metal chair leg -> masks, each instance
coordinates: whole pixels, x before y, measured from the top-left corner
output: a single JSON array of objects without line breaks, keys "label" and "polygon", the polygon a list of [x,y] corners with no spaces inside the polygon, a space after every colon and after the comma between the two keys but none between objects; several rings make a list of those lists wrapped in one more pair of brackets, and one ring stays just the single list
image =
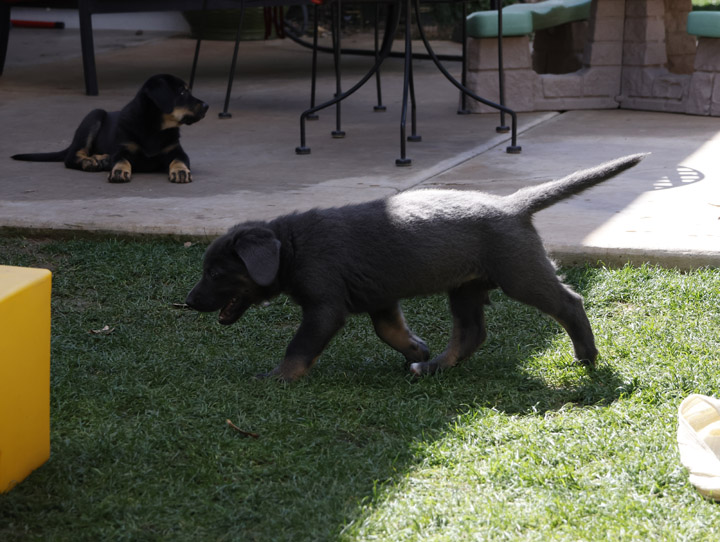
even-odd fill
[{"label": "metal chair leg", "polygon": [[10,12],[10,5],[0,1],[0,75],[2,75],[6,58],[7,48],[9,37],[9,30],[11,25]]},{"label": "metal chair leg", "polygon": [[231,118],[232,114],[228,112],[230,98],[236,66],[239,43],[241,36],[241,31],[244,14],[245,5],[243,0],[240,0],[240,11],[235,43],[229,76],[223,111],[218,114],[219,118],[224,119]]},{"label": "metal chair leg", "polygon": [[92,26],[92,19],[89,2],[85,1],[79,1],[78,8],[81,42],[83,68],[86,90],[86,94],[92,96],[98,95],[98,87],[97,76],[94,52],[94,46]]},{"label": "metal chair leg", "polygon": [[199,55],[202,39],[202,35],[206,27],[206,14],[207,0],[203,0],[201,9],[202,13],[201,18],[199,33],[196,44],[191,71],[189,82],[188,86],[191,92],[192,91],[196,74],[197,64],[198,66]]},{"label": "metal chair leg", "polygon": [[412,160],[406,157],[406,123],[412,59],[411,28],[411,22],[410,11],[411,5],[410,0],[407,0],[405,4],[405,22],[404,26],[405,36],[405,58],[403,88],[403,99],[400,128],[400,158],[396,159],[396,166],[401,166],[406,167],[412,165]]},{"label": "metal chair leg", "polygon": [[410,142],[418,142],[422,141],[422,137],[417,134],[417,103],[415,93],[412,54],[409,69],[409,90],[411,106],[411,135],[406,138]]},{"label": "metal chair leg", "polygon": [[[317,69],[318,37],[319,26],[318,19],[318,4],[313,4],[313,16],[314,20],[313,29],[312,57],[311,80],[311,92],[310,107],[311,109],[315,107],[316,95]],[[316,120],[319,118],[317,114],[312,114],[307,116],[307,120]]]},{"label": "metal chair leg", "polygon": [[[461,41],[462,41],[461,78],[461,83],[465,88],[467,85],[467,26],[466,22],[467,16],[467,1],[461,2],[462,8]],[[469,114],[470,112],[467,107],[467,96],[464,92],[460,92],[460,106],[457,112],[459,114]]]},{"label": "metal chair leg", "polygon": [[[375,59],[377,63],[379,56],[379,21],[380,3],[378,2],[375,6],[374,35],[374,45]],[[387,108],[383,105],[382,100],[381,80],[379,68],[375,75],[376,83],[377,104],[373,108],[374,111],[379,112],[384,112]]]},{"label": "metal chair leg", "polygon": [[[334,10],[333,34],[334,62],[336,82],[336,91],[335,96],[339,96],[342,94],[341,83],[341,32],[342,10],[342,4],[341,0],[337,0],[332,7]],[[341,128],[341,101],[336,102],[336,129],[331,132],[332,138],[344,138],[345,133]]]},{"label": "metal chair leg", "polygon": [[400,11],[392,4],[388,6],[387,18],[387,22],[379,57],[371,69],[353,86],[343,93],[326,102],[309,109],[303,112],[300,117],[300,144],[295,150],[296,154],[303,155],[311,154],[311,149],[306,144],[306,128],[305,124],[308,116],[322,109],[332,106],[350,96],[363,86],[377,71],[388,56],[390,56],[392,46],[393,38],[397,31],[400,18]]},{"label": "metal chair leg", "polygon": [[[440,62],[438,57],[433,50],[426,37],[422,26],[418,20],[418,28],[420,36],[427,51],[436,66],[446,78],[457,88],[470,97],[488,106],[498,110],[511,116],[511,145],[506,148],[506,153],[516,154],[521,152],[521,146],[517,145],[517,115],[515,112],[503,105],[497,104],[479,96],[468,89],[455,79],[445,68]],[[419,0],[413,0],[415,11],[419,13]]]},{"label": "metal chair leg", "polygon": [[[498,20],[498,63],[499,85],[499,103],[501,106],[505,106],[505,92],[504,87],[505,81],[504,74],[502,41],[503,43],[502,30],[502,0],[497,0]],[[509,129],[505,122],[505,112],[501,108],[500,113],[500,126],[496,127],[496,132],[501,133],[507,133]]]}]

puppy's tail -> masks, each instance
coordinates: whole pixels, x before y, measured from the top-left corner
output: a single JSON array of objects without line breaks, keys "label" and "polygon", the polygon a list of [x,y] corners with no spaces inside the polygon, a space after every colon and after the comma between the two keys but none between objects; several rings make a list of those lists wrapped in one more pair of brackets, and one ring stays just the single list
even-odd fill
[{"label": "puppy's tail", "polygon": [[639,153],[619,158],[588,169],[578,171],[558,180],[550,181],[540,185],[523,188],[508,196],[510,203],[519,214],[533,214],[562,200],[575,195],[624,171],[634,166],[650,153]]},{"label": "puppy's tail", "polygon": [[11,156],[11,159],[23,161],[46,162],[63,162],[67,154],[67,149],[55,152],[41,153],[16,154]]}]

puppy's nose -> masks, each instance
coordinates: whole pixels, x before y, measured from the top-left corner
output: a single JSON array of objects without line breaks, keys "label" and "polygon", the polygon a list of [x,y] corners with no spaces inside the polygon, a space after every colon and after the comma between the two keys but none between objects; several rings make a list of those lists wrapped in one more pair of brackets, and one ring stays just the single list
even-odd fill
[{"label": "puppy's nose", "polygon": [[205,114],[209,108],[209,104],[202,102],[202,104],[200,106],[202,113]]}]

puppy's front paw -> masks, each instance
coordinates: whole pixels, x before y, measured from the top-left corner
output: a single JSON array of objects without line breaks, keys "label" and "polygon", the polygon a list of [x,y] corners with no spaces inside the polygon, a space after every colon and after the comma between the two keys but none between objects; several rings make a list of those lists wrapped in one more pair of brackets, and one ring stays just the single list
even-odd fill
[{"label": "puppy's front paw", "polygon": [[428,346],[423,340],[412,334],[410,345],[410,351],[406,353],[406,361],[409,363],[420,362],[424,362],[430,359],[430,352]]},{"label": "puppy's front paw", "polygon": [[284,382],[288,383],[293,381],[295,379],[286,377],[276,368],[268,372],[255,374],[255,378],[259,380],[272,379],[276,380],[280,382]]},{"label": "puppy's front paw", "polygon": [[256,375],[256,378],[272,378],[284,382],[292,382],[297,380],[307,373],[310,364],[305,363],[301,360],[294,359],[286,359],[273,369],[267,373]]},{"label": "puppy's front paw", "polygon": [[190,170],[186,164],[179,160],[173,160],[169,167],[169,180],[174,183],[183,184],[192,182],[192,176]]},{"label": "puppy's front paw", "polygon": [[108,177],[108,181],[112,183],[125,183],[130,182],[132,174],[132,169],[130,163],[126,160],[120,160],[114,164],[112,168]]},{"label": "puppy's front paw", "polygon": [[119,169],[113,169],[108,177],[108,181],[112,183],[125,183],[130,182],[131,178],[131,174],[127,171]]},{"label": "puppy's front paw", "polygon": [[192,182],[192,177],[189,171],[179,171],[175,173],[170,174],[169,178],[170,182],[181,184],[184,184]]},{"label": "puppy's front paw", "polygon": [[265,372],[263,373],[259,373],[255,374],[254,378],[258,380],[263,380],[267,379],[271,377],[271,372]]}]

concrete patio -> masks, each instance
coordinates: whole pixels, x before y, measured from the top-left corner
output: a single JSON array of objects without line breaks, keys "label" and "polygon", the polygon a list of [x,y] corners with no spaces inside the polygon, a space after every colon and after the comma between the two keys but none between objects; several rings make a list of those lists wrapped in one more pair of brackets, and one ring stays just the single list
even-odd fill
[{"label": "concrete patio", "polygon": [[[320,206],[335,206],[386,196],[402,190],[435,187],[481,190],[503,194],[629,153],[653,152],[641,165],[577,197],[538,214],[535,221],[552,255],[564,264],[601,261],[609,264],[650,262],[681,268],[720,264],[720,118],[613,109],[519,114],[519,155],[506,154],[509,136],[496,133],[498,114],[457,115],[458,93],[428,60],[414,63],[421,143],[408,143],[409,168],[398,168],[402,60],[390,59],[382,71],[384,113],[374,112],[375,86],[370,83],[342,104],[344,139],[331,139],[335,124],[334,109],[322,110],[320,120],[307,123],[310,156],[297,156],[300,113],[309,106],[311,52],[287,40],[243,42],[230,107],[232,119],[219,119],[216,114],[222,109],[232,47],[229,42],[203,42],[194,93],[212,106],[205,120],[182,130],[182,143],[191,158],[194,182],[188,185],[171,184],[163,174],[137,174],[129,185],[108,184],[105,174],[67,170],[61,164],[16,162],[8,157],[15,153],[64,149],[83,115],[95,108],[120,109],[150,74],[166,72],[188,79],[195,42],[163,34],[96,32],[96,46],[100,96],[85,97],[77,31],[12,29],[4,74],[0,78],[0,153],[3,166],[0,175],[0,225],[5,232],[50,233],[84,232],[175,235],[184,239],[217,235],[235,223]],[[371,65],[370,57],[343,57],[344,89],[356,81]],[[319,102],[330,98],[335,87],[330,56],[320,56]],[[348,36],[343,43],[349,47],[365,44],[368,36]],[[459,50],[458,43],[438,43],[442,51]],[[449,65],[457,75],[460,66]]]}]

